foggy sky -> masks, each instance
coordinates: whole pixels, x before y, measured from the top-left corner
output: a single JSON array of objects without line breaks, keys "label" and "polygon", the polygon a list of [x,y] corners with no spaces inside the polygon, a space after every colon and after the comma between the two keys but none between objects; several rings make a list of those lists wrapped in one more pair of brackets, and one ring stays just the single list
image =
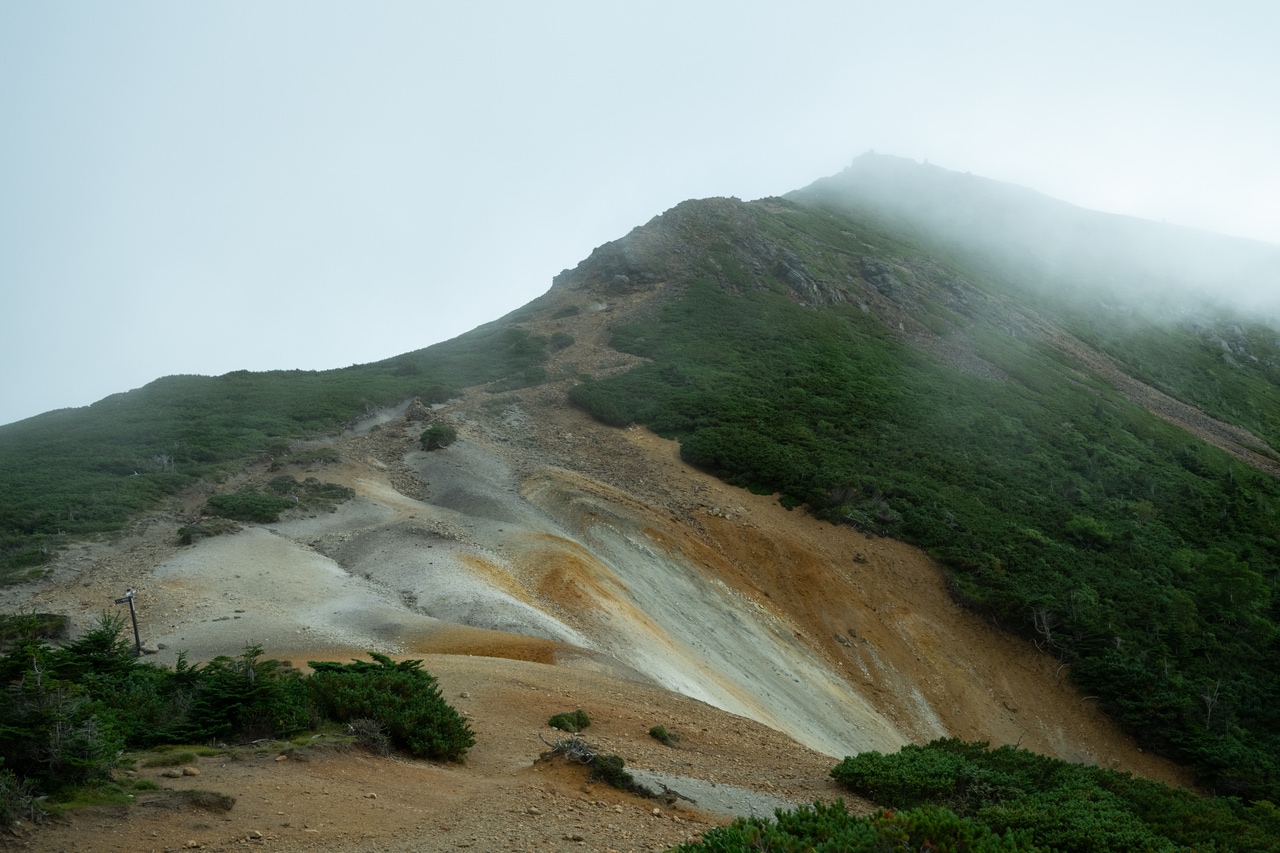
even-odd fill
[{"label": "foggy sky", "polygon": [[95,400],[176,373],[220,374],[235,369],[321,369],[377,360],[456,336],[546,291],[553,275],[683,199],[718,195],[754,198],[796,190],[872,149],[1019,184],[1082,206],[1280,243],[1280,115],[1275,108],[1280,12],[1265,2],[897,3],[307,3],[15,2],[0,12],[0,423]]}]

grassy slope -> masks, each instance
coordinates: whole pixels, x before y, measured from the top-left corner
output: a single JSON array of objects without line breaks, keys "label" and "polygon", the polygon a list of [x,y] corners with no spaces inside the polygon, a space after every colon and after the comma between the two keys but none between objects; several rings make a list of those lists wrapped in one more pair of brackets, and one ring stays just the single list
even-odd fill
[{"label": "grassy slope", "polygon": [[454,388],[496,381],[504,388],[540,381],[548,343],[518,326],[519,312],[448,342],[382,362],[329,371],[234,372],[220,377],[170,376],[128,393],[114,395],[85,408],[55,411],[0,428],[0,582],[12,582],[41,565],[67,536],[118,530],[131,517],[179,489],[247,457],[285,454],[291,439],[330,432],[377,407],[391,405],[416,395],[427,401],[445,399]]},{"label": "grassy slope", "polygon": [[[970,376],[895,340],[876,319],[848,303],[806,308],[790,297],[786,268],[753,263],[751,246],[771,245],[774,254],[793,253],[816,280],[845,281],[863,255],[894,259],[912,240],[870,219],[850,220],[828,211],[769,202],[735,213],[738,232],[720,240],[702,230],[713,221],[683,211],[671,226],[700,248],[679,299],[649,321],[615,330],[614,347],[653,359],[627,374],[577,387],[572,399],[608,423],[640,422],[681,441],[684,458],[747,488],[781,492],[785,503],[808,503],[818,514],[925,545],[954,570],[954,589],[968,603],[1071,662],[1076,679],[1143,742],[1196,766],[1205,782],[1222,790],[1272,798],[1280,794],[1279,686],[1272,671],[1280,612],[1272,593],[1280,568],[1280,484],[1141,410],[1046,346],[942,311],[933,316],[945,333],[961,335],[1009,381]],[[1178,347],[1153,337],[1137,343],[1167,370],[1195,374],[1194,335],[1166,332]],[[1264,410],[1275,405],[1275,385],[1256,386]],[[979,283],[999,293],[1000,281]],[[1132,340],[1111,328],[1115,341]]]}]

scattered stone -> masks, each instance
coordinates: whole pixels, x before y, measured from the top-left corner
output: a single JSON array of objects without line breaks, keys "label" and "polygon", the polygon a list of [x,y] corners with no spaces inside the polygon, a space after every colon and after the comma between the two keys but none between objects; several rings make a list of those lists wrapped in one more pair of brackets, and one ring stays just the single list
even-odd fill
[{"label": "scattered stone", "polygon": [[162,772],[160,775],[167,778],[180,778],[184,775],[181,770],[176,768],[172,768]]},{"label": "scattered stone", "polygon": [[274,760],[278,762],[287,760],[287,755],[282,754],[277,756]]},{"label": "scattered stone", "polygon": [[379,796],[375,793],[372,792],[365,794],[365,798],[372,799],[377,799],[378,797]]},{"label": "scattered stone", "polygon": [[196,776],[200,775],[200,771],[197,767],[191,766],[186,766],[181,769],[181,776]]}]

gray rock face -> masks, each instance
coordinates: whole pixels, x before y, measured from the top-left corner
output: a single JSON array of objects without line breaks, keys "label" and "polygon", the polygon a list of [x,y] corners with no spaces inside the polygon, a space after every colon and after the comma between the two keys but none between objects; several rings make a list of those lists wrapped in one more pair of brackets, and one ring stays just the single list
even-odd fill
[{"label": "gray rock face", "polygon": [[862,277],[873,287],[882,294],[891,298],[896,294],[898,287],[893,275],[891,266],[883,261],[868,257],[863,257],[861,264]]}]

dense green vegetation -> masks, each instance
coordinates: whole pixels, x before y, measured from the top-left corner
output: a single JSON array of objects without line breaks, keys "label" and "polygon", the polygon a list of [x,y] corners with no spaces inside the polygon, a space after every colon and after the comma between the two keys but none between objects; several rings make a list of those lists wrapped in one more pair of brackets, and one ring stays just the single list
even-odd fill
[{"label": "dense green vegetation", "polygon": [[[83,408],[55,411],[0,428],[0,583],[11,582],[48,560],[54,549],[69,537],[112,532],[165,496],[247,458],[285,455],[292,439],[334,431],[374,409],[418,396],[426,402],[444,401],[462,387],[495,381],[503,389],[539,381],[549,342],[516,325],[519,313],[447,342],[382,362],[330,371],[233,372],[220,377],[170,376]],[[266,514],[272,501],[259,499]]]},{"label": "dense green vegetation", "polygon": [[283,511],[297,507],[311,509],[326,508],[331,511],[334,506],[351,498],[355,494],[352,489],[332,483],[321,483],[314,477],[300,483],[292,477],[286,475],[272,479],[265,491],[251,488],[210,496],[205,507],[206,513],[232,520],[262,523],[275,522]]},{"label": "dense green vegetation", "polygon": [[[1073,677],[1144,744],[1194,766],[1204,783],[1222,792],[1280,799],[1280,684],[1275,676],[1280,598],[1272,594],[1280,573],[1280,483],[1126,401],[1107,383],[1047,344],[919,300],[908,304],[1004,375],[982,379],[901,342],[872,314],[838,301],[815,310],[795,300],[796,269],[838,280],[869,253],[911,252],[907,237],[877,236],[872,223],[839,221],[831,214],[773,202],[735,212],[733,243],[715,247],[722,221],[685,214],[687,241],[709,246],[686,272],[682,295],[648,320],[615,328],[612,346],[651,360],[623,375],[580,384],[571,399],[608,424],[641,423],[681,442],[683,458],[735,483],[873,534],[893,535],[925,547],[951,568],[954,594],[969,605],[1070,663]],[[762,272],[740,248],[765,243],[798,259]],[[1255,409],[1275,415],[1280,395],[1274,386],[1255,380]],[[1149,359],[1171,374],[1180,351],[1146,342]],[[1196,374],[1194,361],[1177,371]]]},{"label": "dense green vegetation", "polygon": [[74,787],[107,783],[124,750],[175,744],[287,737],[330,721],[343,723],[368,720],[387,733],[395,747],[419,757],[460,760],[475,741],[466,721],[442,699],[435,678],[421,668],[421,661],[394,662],[373,652],[374,662],[314,663],[310,678],[276,660],[263,660],[261,647],[249,646],[236,658],[220,656],[203,665],[189,666],[181,656],[173,669],[138,661],[130,642],[122,638],[123,619],[109,615],[81,638],[57,648],[42,639],[39,621],[33,614],[26,619],[30,629],[11,641],[0,658],[0,816],[17,817],[34,794],[57,794]]},{"label": "dense green vegetation", "polygon": [[701,839],[672,847],[669,853],[743,853],[747,851],[773,851],[777,853],[902,853],[906,851],[946,851],[950,853],[1041,853],[1045,848],[1033,844],[1025,833],[995,834],[976,821],[958,817],[946,809],[926,807],[900,812],[885,811],[866,817],[859,817],[849,812],[842,800],[830,805],[818,804],[777,813],[774,822],[757,817],[739,819],[727,826],[717,827],[703,833]]},{"label": "dense green vegetation", "polygon": [[329,718],[342,722],[369,719],[378,720],[393,746],[412,755],[429,759],[460,760],[476,741],[464,717],[444,701],[434,677],[422,669],[422,660],[408,660],[397,663],[378,653],[370,652],[373,662],[355,661],[346,665],[330,662],[308,662],[314,673],[309,681],[320,711]]},{"label": "dense green vegetation", "polygon": [[1006,746],[991,751],[986,744],[944,739],[922,746],[908,746],[892,756],[871,752],[848,758],[832,770],[832,776],[855,792],[891,809],[942,806],[961,816],[971,818],[998,834],[1024,833],[1038,846],[1060,851],[1280,850],[1280,813],[1268,802],[1246,805],[1236,798],[1198,796],[1189,791],[1110,770],[1065,762]]},{"label": "dense green vegetation", "polygon": [[833,777],[854,792],[887,808],[869,817],[852,816],[842,802],[777,812],[774,822],[752,817],[704,833],[701,841],[672,848],[679,853],[758,850],[874,853],[907,850],[998,851],[1056,851],[1060,853],[1173,853],[1183,851],[1280,851],[1280,813],[1269,801],[1247,805],[1232,797],[1201,797],[1188,791],[1109,770],[1065,762],[1008,746],[991,751],[986,744],[944,738],[923,746],[909,745],[891,756],[872,751],[847,758],[830,772]]}]

